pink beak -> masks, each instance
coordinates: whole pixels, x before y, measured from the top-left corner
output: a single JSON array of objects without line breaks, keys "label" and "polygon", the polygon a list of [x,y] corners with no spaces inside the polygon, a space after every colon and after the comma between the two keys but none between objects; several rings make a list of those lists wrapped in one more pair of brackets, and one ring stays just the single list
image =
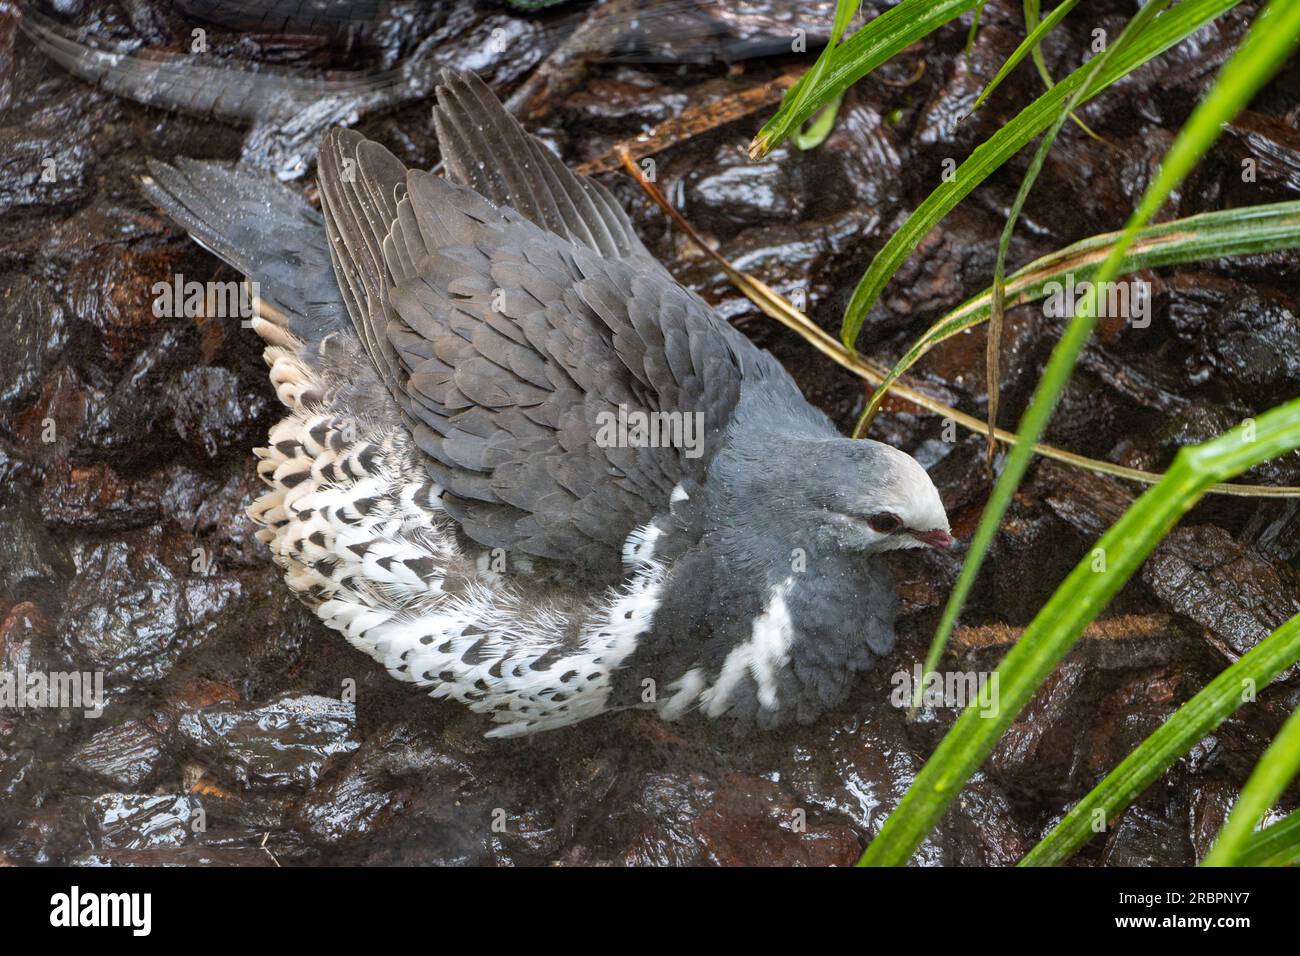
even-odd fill
[{"label": "pink beak", "polygon": [[949,550],[954,546],[955,540],[948,532],[938,529],[927,531],[908,530],[909,534],[919,541],[938,550]]}]

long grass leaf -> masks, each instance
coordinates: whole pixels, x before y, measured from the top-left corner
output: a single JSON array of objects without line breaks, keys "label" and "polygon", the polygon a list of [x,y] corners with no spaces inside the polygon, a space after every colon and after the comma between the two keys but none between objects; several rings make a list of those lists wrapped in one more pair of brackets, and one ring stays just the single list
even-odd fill
[{"label": "long grass leaf", "polygon": [[1021,866],[1059,865],[1098,832],[1098,827],[1115,819],[1138,796],[1191,748],[1254,695],[1247,692],[1267,685],[1300,658],[1300,615],[1289,620],[1231,665],[1182,706],[1070,810],[1062,820],[1023,858]]},{"label": "long grass leaf", "polygon": [[[808,72],[788,90],[783,100],[783,109],[787,102],[791,111],[802,111],[817,83],[827,70],[843,35],[860,6],[861,0],[837,0],[830,37],[826,45]],[[820,106],[823,116],[829,111],[830,116],[827,124],[833,124],[839,98],[833,98]],[[805,135],[800,133],[801,125],[793,131],[796,136]],[[822,139],[829,134],[830,126],[823,132]]]},{"label": "long grass leaf", "polygon": [[1237,858],[1237,865],[1245,867],[1288,866],[1300,863],[1300,810],[1292,812],[1281,820],[1251,835]]},{"label": "long grass leaf", "polygon": [[964,54],[967,60],[967,64],[969,67],[970,56],[977,38],[982,15],[987,2],[987,0],[981,0],[975,9],[971,24],[968,31],[964,50]]},{"label": "long grass leaf", "polygon": [[[1140,231],[1120,265],[1120,274],[1152,268],[1300,247],[1300,201],[1209,212],[1150,226]],[[1052,283],[1062,284],[1072,275],[1078,283],[1087,280],[1107,255],[1121,233],[1113,232],[1090,237],[1034,261],[1006,279],[1007,309],[1043,297]],[[864,435],[893,383],[936,345],[989,319],[993,292],[990,287],[939,319],[909,347],[870,397],[854,435]]]},{"label": "long grass leaf", "polygon": [[[1010,72],[1021,63],[1025,56],[1033,52],[1038,52],[1042,38],[1073,9],[1079,0],[1065,0],[1045,19],[1032,26],[1026,25],[1030,32],[986,86],[969,110],[972,114],[995,91]],[[1046,85],[1050,88],[1054,84],[1049,81]]]},{"label": "long grass leaf", "polygon": [[1289,717],[1252,772],[1209,853],[1203,862],[1205,866],[1236,866],[1256,826],[1300,771],[1300,707]]},{"label": "long grass leaf", "polygon": [[[1009,158],[1044,130],[1059,114],[1062,105],[1086,79],[1088,64],[1083,65],[1061,80],[980,145],[955,170],[950,180],[942,183],[916,209],[876,255],[852,295],[843,320],[841,339],[852,346],[885,285],[926,234],[959,202]],[[1239,0],[1187,0],[1158,16],[1133,44],[1118,52],[1088,83],[1080,104],[1134,69],[1195,32],[1234,5]]]},{"label": "long grass leaf", "polygon": [[[1051,89],[1055,84],[1046,64],[1042,51],[1041,44],[1035,44],[1032,50],[1032,59],[1046,89]],[[1039,0],[1024,0],[1023,6],[1025,17],[1026,29],[1031,32],[1037,29],[1041,15],[1041,5]]]},{"label": "long grass leaf", "polygon": [[[987,425],[987,447],[990,472],[996,448],[995,435],[1000,400],[1000,369],[999,365],[1004,309],[1004,289],[1006,258],[1014,229],[1027,198],[1065,121],[1082,97],[1091,79],[1120,51],[1142,33],[1161,10],[1168,6],[1169,0],[1149,0],[1126,25],[1117,41],[1086,65],[1083,80],[1063,106],[1061,111],[1042,138],[1018,190],[1002,231],[996,253],[992,300],[986,349]],[[937,665],[937,654],[933,663]]]},{"label": "long grass leaf", "polygon": [[[1103,553],[1113,556],[1108,573],[1093,574],[1085,561],[1060,587],[1001,665],[1004,708],[997,717],[984,719],[977,710],[966,710],[923,768],[862,859],[866,862],[904,863],[1040,683],[1173,523],[1201,494],[1228,462],[1257,464],[1300,445],[1300,404],[1300,400],[1260,416],[1271,428],[1267,441],[1261,428],[1258,442],[1243,442],[1241,428],[1205,445],[1181,449],[1162,481],[1139,500],[1103,539]],[[1221,134],[1222,129],[1277,70],[1300,38],[1300,0],[1272,0],[1257,18],[1242,43],[1179,134],[1121,236],[1094,276],[1094,284],[1054,350],[1020,426],[1018,437],[990,497],[945,610],[935,643],[945,645],[989,546],[1077,360],[1096,323],[1097,290],[1114,278],[1136,235]],[[1142,518],[1135,523],[1129,519],[1136,511]]]},{"label": "long grass leaf", "polygon": [[[1042,45],[1040,41],[1032,46],[1032,57],[1035,67],[1038,71],[1046,89],[1051,89],[1055,84],[1046,64],[1042,50]],[[1037,0],[1025,0],[1024,6],[1026,30],[1032,33],[1037,30],[1040,23],[1040,5]],[[1096,141],[1107,145],[1111,145],[1089,127],[1076,115],[1072,113],[1070,118],[1083,132]]]},{"label": "long grass leaf", "polygon": [[777,113],[764,124],[749,146],[750,157],[760,158],[806,123],[812,115],[842,94],[851,85],[913,43],[976,6],[982,0],[904,0],[896,6],[870,21],[846,40],[823,55],[826,63],[814,74],[812,69],[787,92]]}]

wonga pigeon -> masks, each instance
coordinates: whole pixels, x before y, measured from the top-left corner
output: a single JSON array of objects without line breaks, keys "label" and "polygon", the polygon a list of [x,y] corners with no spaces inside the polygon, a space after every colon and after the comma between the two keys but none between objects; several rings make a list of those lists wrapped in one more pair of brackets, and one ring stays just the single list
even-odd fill
[{"label": "wonga pigeon", "polygon": [[952,545],[945,510],[927,473],[912,457],[880,442],[847,440],[805,400],[781,364],[719,318],[654,260],[606,189],[569,169],[510,116],[478,76],[447,75],[433,114],[447,177],[407,168],[382,146],[344,128],[324,134],[317,168],[323,216],[287,187],[262,174],[209,162],[154,163],[143,185],[149,197],[204,246],[256,282],[270,378],[289,413],[258,452],[258,473],[270,488],[249,510],[289,584],[323,621],[398,677],[492,715],[496,737],[553,729],[615,709],[644,706],[671,720],[693,710],[763,728],[809,719],[846,698],[854,676],[893,646],[894,587],[875,556],[890,549]]}]

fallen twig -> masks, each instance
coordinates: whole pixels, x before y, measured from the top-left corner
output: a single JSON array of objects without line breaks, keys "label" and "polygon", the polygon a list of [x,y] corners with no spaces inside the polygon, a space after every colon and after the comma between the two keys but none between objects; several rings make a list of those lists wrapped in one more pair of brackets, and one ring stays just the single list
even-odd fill
[{"label": "fallen twig", "polygon": [[798,78],[798,72],[787,72],[769,81],[703,105],[691,108],[643,133],[617,144],[598,157],[578,166],[578,171],[587,175],[609,171],[620,167],[624,152],[636,160],[656,153],[746,116],[780,101],[785,92]]},{"label": "fallen twig", "polygon": [[[1172,616],[1164,614],[1123,614],[1112,617],[1093,621],[1081,634],[1081,638],[1102,641],[1116,641],[1154,638],[1168,631],[1176,622]],[[995,623],[984,625],[960,627],[954,631],[951,645],[958,650],[969,650],[988,647],[1009,646],[1016,643],[1025,629],[1004,624]]]}]

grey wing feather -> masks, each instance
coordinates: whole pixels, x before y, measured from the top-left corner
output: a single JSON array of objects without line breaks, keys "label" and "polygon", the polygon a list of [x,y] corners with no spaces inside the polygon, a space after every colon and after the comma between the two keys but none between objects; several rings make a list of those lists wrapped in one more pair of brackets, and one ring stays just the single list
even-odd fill
[{"label": "grey wing feather", "polygon": [[389,311],[387,287],[390,280],[382,246],[396,214],[396,191],[404,188],[405,166],[381,146],[367,141],[356,131],[333,128],[323,136],[319,153],[319,181],[322,206],[337,283],[353,324],[382,380],[395,395],[402,389],[393,372],[397,360],[387,334]]},{"label": "grey wing feather", "polygon": [[660,268],[641,242],[624,211],[603,186],[572,171],[542,143],[524,131],[515,118],[506,111],[483,81],[471,72],[459,74],[446,73],[438,90],[433,116],[443,159],[452,180],[469,186],[496,205],[509,207],[544,229],[610,257],[642,257]]},{"label": "grey wing feather", "polygon": [[[566,169],[518,126],[476,77],[459,77],[440,92],[440,125],[444,146],[450,172],[474,188],[418,171],[405,172],[390,154],[352,132],[332,130],[321,146],[321,193],[340,286],[366,348],[405,414],[433,477],[444,488],[443,503],[473,540],[577,565],[609,580],[621,577],[621,547],[629,531],[666,511],[675,484],[701,482],[737,403],[748,344],[658,266],[633,234],[626,217],[601,188]],[[700,447],[597,442],[601,426],[617,419],[620,405],[639,413],[675,412],[701,423]],[[490,150],[483,164],[473,158],[476,149]]]}]

